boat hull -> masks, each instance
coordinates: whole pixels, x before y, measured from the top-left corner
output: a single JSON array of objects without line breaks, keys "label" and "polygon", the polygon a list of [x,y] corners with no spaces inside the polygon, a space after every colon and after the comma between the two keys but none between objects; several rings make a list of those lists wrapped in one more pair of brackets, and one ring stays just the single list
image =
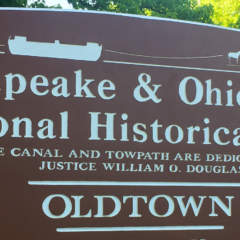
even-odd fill
[{"label": "boat hull", "polygon": [[96,43],[88,43],[84,46],[67,44],[53,43],[35,42],[27,41],[23,38],[24,39],[9,39],[8,42],[9,50],[11,54],[16,55],[28,56],[41,57],[53,58],[66,59],[76,60],[89,61],[97,61],[101,56],[102,46]]}]

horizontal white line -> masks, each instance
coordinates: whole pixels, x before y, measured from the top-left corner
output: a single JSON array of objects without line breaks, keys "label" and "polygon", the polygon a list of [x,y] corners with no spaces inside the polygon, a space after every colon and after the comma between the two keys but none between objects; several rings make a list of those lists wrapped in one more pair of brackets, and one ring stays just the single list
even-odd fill
[{"label": "horizontal white line", "polygon": [[215,58],[222,57],[225,55],[219,55],[207,56],[203,56],[187,57],[173,57],[159,56],[155,56],[143,55],[137,54],[126,52],[115,51],[113,50],[108,49],[104,50],[107,52],[116,53],[122,55],[132,56],[141,57],[149,58],[158,59],[180,60],[197,59],[202,59]]},{"label": "horizontal white line", "polygon": [[240,187],[240,183],[236,183],[216,182],[137,182],[115,181],[28,181],[29,186],[30,185],[39,186],[134,186],[138,187],[136,186],[163,187]]},{"label": "horizontal white line", "polygon": [[162,226],[158,227],[150,226],[149,227],[145,226],[139,227],[82,227],[76,228],[78,227],[70,228],[57,228],[56,231],[59,232],[109,232],[128,231],[184,231],[203,230],[223,230],[224,228],[224,226],[220,225],[209,225],[204,226]]},{"label": "horizontal white line", "polygon": [[207,71],[216,72],[236,73],[240,74],[240,71],[229,70],[217,69],[204,68],[190,67],[180,66],[168,65],[150,64],[146,63],[128,62],[119,61],[103,60],[103,62],[108,63],[119,64],[128,65],[145,66],[153,67],[168,68],[180,69],[189,70]]},{"label": "horizontal white line", "polygon": [[0,50],[0,54],[5,54],[5,52],[1,52]]}]

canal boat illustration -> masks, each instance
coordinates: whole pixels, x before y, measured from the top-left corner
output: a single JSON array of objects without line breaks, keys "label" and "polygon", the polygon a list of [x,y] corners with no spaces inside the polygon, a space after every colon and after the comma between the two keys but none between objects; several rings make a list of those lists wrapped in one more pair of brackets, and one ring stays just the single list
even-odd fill
[{"label": "canal boat illustration", "polygon": [[14,55],[22,55],[26,56],[45,57],[50,58],[69,59],[73,60],[92,61],[97,61],[101,57],[102,49],[102,45],[94,42],[87,42],[86,45],[77,45],[61,43],[59,40],[55,40],[53,43],[45,42],[28,41],[25,36],[17,36],[8,39],[8,44],[10,53]]}]

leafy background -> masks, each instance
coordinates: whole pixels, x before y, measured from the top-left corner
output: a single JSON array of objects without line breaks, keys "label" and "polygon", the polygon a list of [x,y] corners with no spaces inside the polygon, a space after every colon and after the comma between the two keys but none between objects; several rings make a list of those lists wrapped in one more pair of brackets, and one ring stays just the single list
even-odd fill
[{"label": "leafy background", "polygon": [[[163,17],[177,19],[201,22],[204,23],[208,23],[235,28],[240,28],[240,0],[67,0],[72,5],[74,9],[85,9],[101,11],[108,11],[124,13],[137,14],[151,16]],[[57,4],[49,7],[44,0],[36,0],[30,3],[26,0],[0,0],[0,7],[19,7],[42,8],[61,8],[61,5]]]}]

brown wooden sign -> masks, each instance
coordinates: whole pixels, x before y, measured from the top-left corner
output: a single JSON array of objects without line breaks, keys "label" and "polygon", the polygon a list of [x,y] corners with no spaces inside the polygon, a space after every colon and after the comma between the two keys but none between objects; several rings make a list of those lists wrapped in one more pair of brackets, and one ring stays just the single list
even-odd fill
[{"label": "brown wooden sign", "polygon": [[1,233],[1,239],[23,239],[27,240],[50,239],[56,240],[67,239],[177,239],[184,240],[237,239],[239,234],[240,207],[240,155],[239,151],[240,143],[240,32],[237,30],[174,20],[95,12],[0,9],[1,30],[0,39],[0,131]]}]

